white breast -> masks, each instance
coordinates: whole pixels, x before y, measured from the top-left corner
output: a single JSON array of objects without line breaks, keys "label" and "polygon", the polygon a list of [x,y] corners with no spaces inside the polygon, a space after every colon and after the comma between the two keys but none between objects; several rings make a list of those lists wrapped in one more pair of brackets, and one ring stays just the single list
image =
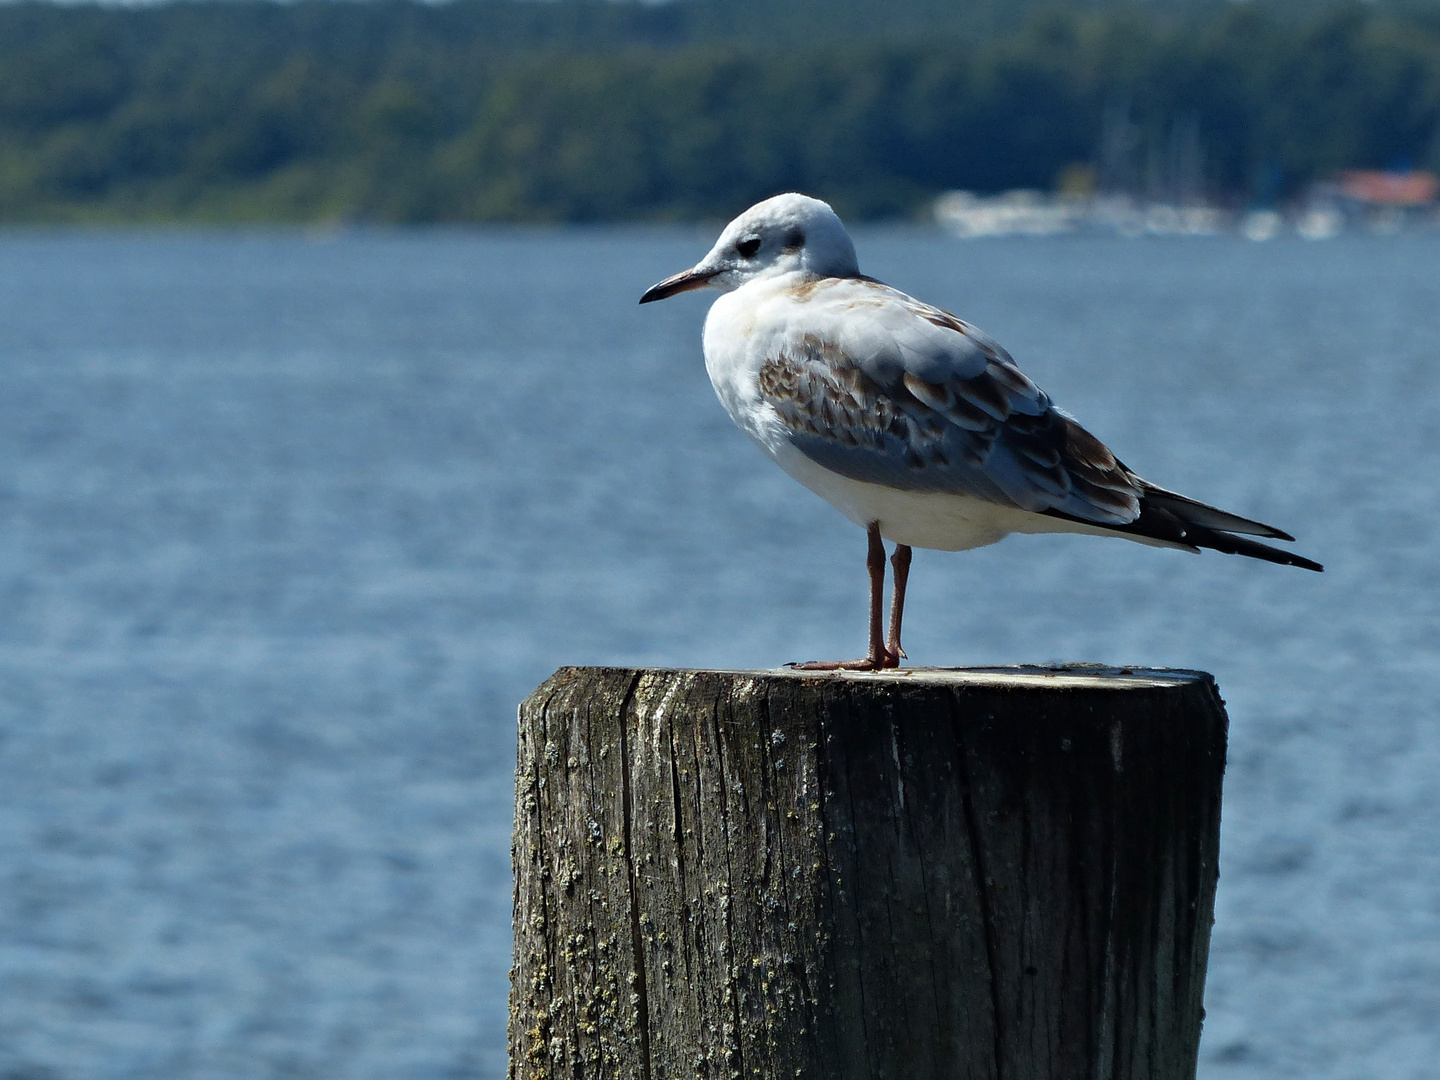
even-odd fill
[{"label": "white breast", "polygon": [[763,401],[758,388],[758,370],[779,340],[773,319],[761,320],[761,307],[773,291],[770,282],[756,281],[721,296],[711,307],[704,326],[703,347],[707,372],[718,397],[736,424],[772,456],[783,428],[773,410]]}]

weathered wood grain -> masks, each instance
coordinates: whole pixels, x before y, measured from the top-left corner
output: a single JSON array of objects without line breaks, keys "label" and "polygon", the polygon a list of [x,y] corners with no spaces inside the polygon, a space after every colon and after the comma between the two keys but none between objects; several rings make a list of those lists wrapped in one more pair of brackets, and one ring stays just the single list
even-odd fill
[{"label": "weathered wood grain", "polygon": [[515,837],[515,949],[510,1022],[512,1079],[864,1078],[1042,1080],[1089,1077],[1193,1079],[1215,887],[1227,718],[1212,679],[1201,673],[1061,668],[849,674],[561,669],[521,706]]}]

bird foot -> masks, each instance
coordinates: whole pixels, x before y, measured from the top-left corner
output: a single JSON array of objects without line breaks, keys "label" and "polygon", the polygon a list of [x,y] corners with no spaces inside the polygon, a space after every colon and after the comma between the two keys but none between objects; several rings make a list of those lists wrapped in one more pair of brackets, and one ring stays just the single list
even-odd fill
[{"label": "bird foot", "polygon": [[900,658],[887,652],[878,657],[868,657],[851,660],[829,661],[792,662],[786,665],[793,670],[814,671],[831,671],[838,670],[869,671],[898,668]]}]

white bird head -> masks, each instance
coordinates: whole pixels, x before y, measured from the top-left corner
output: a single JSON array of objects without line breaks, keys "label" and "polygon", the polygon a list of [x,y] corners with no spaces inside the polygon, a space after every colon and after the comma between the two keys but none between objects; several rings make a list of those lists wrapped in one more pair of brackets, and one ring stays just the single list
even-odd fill
[{"label": "white bird head", "polygon": [[751,281],[799,271],[819,277],[852,277],[859,274],[855,249],[839,218],[827,203],[795,192],[772,197],[751,207],[726,226],[713,248],[695,267],[672,276],[649,288],[640,300],[642,304],[707,286],[729,291]]}]

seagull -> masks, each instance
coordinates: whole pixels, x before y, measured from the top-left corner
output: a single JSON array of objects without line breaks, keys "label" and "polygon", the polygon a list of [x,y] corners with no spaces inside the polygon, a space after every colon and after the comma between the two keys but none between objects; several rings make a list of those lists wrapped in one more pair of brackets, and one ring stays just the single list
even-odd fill
[{"label": "seagull", "polygon": [[[640,299],[641,305],[704,287],[725,291],[709,309],[702,338],[706,368],[717,395],[735,423],[782,469],[867,531],[870,596],[867,656],[854,660],[793,665],[812,670],[897,668],[904,657],[900,632],[913,547],[959,552],[995,543],[1011,533],[1080,533],[1115,537],[1197,553],[1204,548],[1321,572],[1321,564],[1246,537],[1294,541],[1280,529],[1230,513],[1157,486],[1139,477],[1028,378],[999,343],[961,319],[860,273],[853,243],[831,206],[810,196],[790,192],[762,201],[733,219],[701,262],[650,287]],[[887,539],[895,543],[889,633],[881,633]]]}]

